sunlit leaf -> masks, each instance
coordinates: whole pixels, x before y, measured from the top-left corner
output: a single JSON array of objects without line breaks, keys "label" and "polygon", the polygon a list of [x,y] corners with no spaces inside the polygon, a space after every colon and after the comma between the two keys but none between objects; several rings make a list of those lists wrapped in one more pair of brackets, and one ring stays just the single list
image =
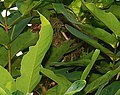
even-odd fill
[{"label": "sunlit leaf", "polygon": [[23,58],[21,64],[21,76],[19,78],[18,77],[16,81],[17,89],[18,90],[24,93],[25,94],[30,93],[36,86],[39,82],[41,78],[41,75],[39,74],[40,70],[40,65],[46,53],[50,46],[52,40],[53,32],[52,28],[48,20],[42,15],[38,12],[40,16],[42,24],[41,31],[40,29],[39,36],[40,36],[38,42],[37,40],[37,44],[35,46],[31,46],[29,49],[29,51]]},{"label": "sunlit leaf", "polygon": [[16,87],[15,86],[15,81],[14,80],[10,74],[6,69],[1,66],[0,67],[0,84],[4,85],[11,93],[15,91]]}]

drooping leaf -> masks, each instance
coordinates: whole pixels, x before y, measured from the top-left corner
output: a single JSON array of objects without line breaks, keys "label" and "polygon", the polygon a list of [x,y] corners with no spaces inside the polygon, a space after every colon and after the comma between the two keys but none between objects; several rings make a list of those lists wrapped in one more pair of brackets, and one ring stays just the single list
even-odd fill
[{"label": "drooping leaf", "polygon": [[114,82],[104,88],[99,95],[115,95],[115,94],[120,88],[120,81],[114,81]]},{"label": "drooping leaf", "polygon": [[0,28],[0,44],[5,45],[7,45],[10,41],[10,39],[8,34],[1,26]]},{"label": "drooping leaf", "polygon": [[6,69],[1,66],[0,67],[0,84],[4,85],[11,93],[15,91],[16,89],[15,85],[15,81],[14,80],[10,74]]},{"label": "drooping leaf", "polygon": [[12,95],[10,91],[2,84],[0,82],[0,95]]},{"label": "drooping leaf", "polygon": [[58,12],[56,13],[61,13],[71,22],[76,24],[80,24],[79,23],[74,17],[75,16],[73,16],[67,12],[67,11],[62,3],[53,3],[53,5],[54,9]]},{"label": "drooping leaf", "polygon": [[97,59],[98,56],[100,52],[100,50],[96,49],[95,52],[94,52],[90,62],[87,66],[83,72],[82,77],[81,75],[81,80],[85,80],[87,77],[90,71],[94,64]]},{"label": "drooping leaf", "polygon": [[14,26],[13,30],[12,31],[11,38],[12,40],[16,39],[16,36],[17,38],[22,31],[23,33],[24,28],[25,28],[32,18],[33,17],[29,17],[27,18],[26,18],[22,20]]},{"label": "drooping leaf", "polygon": [[118,47],[117,46],[118,41],[116,40],[118,39],[114,38],[116,37],[106,31],[100,28],[95,28],[87,24],[85,25],[80,24],[80,26],[82,29],[83,30],[88,34],[92,35],[92,36],[96,37],[101,40],[112,46],[114,48]]},{"label": "drooping leaf", "polygon": [[64,95],[72,95],[76,93],[81,91],[85,86],[86,85],[86,81],[84,80],[78,80],[74,82],[68,89],[65,93]]},{"label": "drooping leaf", "polygon": [[107,55],[113,60],[117,60],[117,58],[115,54],[108,49],[104,47],[96,41],[92,39],[88,36],[84,34],[76,29],[68,25],[65,25],[66,27],[69,31],[70,32],[77,37],[83,40],[94,47],[101,50],[103,52]]},{"label": "drooping leaf", "polygon": [[41,78],[41,75],[39,75],[40,68],[40,64],[50,46],[52,40],[53,32],[52,28],[48,20],[42,15],[38,12],[40,16],[42,24],[41,31],[40,29],[39,36],[40,36],[38,41],[36,45],[35,46],[31,46],[29,49],[29,51],[23,58],[21,64],[21,76],[16,80],[17,90],[21,91],[25,94],[31,92],[39,82]]},{"label": "drooping leaf", "polygon": [[120,23],[116,17],[111,13],[109,12],[110,13],[106,13],[106,12],[102,10],[97,8],[95,5],[96,4],[91,3],[87,3],[87,4],[82,0],[82,2],[91,13],[106,25],[115,35],[120,36],[120,31],[119,33],[120,29]]},{"label": "drooping leaf", "polygon": [[92,91],[96,89],[101,85],[108,81],[112,78],[118,73],[120,72],[120,66],[114,70],[109,71],[105,74],[102,76],[98,78],[94,81],[87,85],[84,90],[86,93],[90,93],[88,92]]}]

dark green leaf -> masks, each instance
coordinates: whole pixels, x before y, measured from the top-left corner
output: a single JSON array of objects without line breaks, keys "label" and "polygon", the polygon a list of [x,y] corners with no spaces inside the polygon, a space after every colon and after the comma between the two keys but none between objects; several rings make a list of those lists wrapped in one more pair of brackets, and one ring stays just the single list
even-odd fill
[{"label": "dark green leaf", "polygon": [[103,89],[99,95],[115,95],[115,94],[120,88],[120,81],[115,81]]},{"label": "dark green leaf", "polygon": [[4,4],[6,8],[10,8],[17,0],[4,0]]},{"label": "dark green leaf", "polygon": [[111,13],[109,12],[110,13],[106,13],[106,12],[102,10],[97,8],[95,5],[96,4],[91,3],[85,4],[86,3],[82,0],[82,2],[86,7],[86,9],[87,7],[89,11],[96,17],[105,24],[108,28],[112,30],[112,31],[115,35],[120,36],[120,31],[119,33],[120,29],[120,23],[116,17]]},{"label": "dark green leaf", "polygon": [[16,36],[17,38],[22,31],[23,33],[24,28],[25,28],[32,18],[33,17],[29,17],[27,18],[26,18],[22,20],[14,26],[13,30],[12,31],[11,38],[12,40],[16,39]]},{"label": "dark green leaf", "polygon": [[10,41],[10,39],[8,34],[1,26],[0,28],[0,44],[5,45],[7,45]]},{"label": "dark green leaf", "polygon": [[94,81],[87,85],[84,90],[86,93],[90,93],[88,92],[92,91],[96,89],[101,85],[108,81],[112,78],[118,73],[120,72],[120,66],[114,70],[109,71],[105,74],[99,78],[98,78]]},{"label": "dark green leaf", "polygon": [[61,3],[53,3],[53,6],[56,11],[58,12],[56,13],[61,13],[71,22],[76,24],[80,24],[79,23],[74,17],[75,16],[73,16],[66,11],[68,10],[65,9],[63,4]]},{"label": "dark green leaf", "polygon": [[88,43],[94,47],[98,49],[99,49],[106,54],[112,59],[114,60],[117,59],[116,55],[108,49],[104,47],[95,40],[91,39],[90,37],[86,35],[74,28],[68,25],[66,25],[66,27],[72,34],[81,39]]}]

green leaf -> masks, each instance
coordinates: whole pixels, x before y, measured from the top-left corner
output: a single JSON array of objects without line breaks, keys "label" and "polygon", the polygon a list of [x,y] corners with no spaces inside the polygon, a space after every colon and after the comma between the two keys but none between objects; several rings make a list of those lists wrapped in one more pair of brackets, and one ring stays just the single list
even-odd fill
[{"label": "green leaf", "polygon": [[1,26],[0,28],[0,44],[5,45],[7,45],[10,41],[9,35],[7,33]]},{"label": "green leaf", "polygon": [[42,0],[38,1],[28,0],[20,2],[18,2],[17,5],[20,3],[20,6],[18,7],[19,11],[23,14],[21,15],[27,15],[32,9],[36,7],[40,4]]},{"label": "green leaf", "polygon": [[112,78],[118,73],[120,72],[120,66],[114,70],[109,71],[105,74],[102,76],[98,78],[94,81],[87,85],[84,90],[86,93],[90,93],[88,92],[92,91],[96,89],[101,85],[108,81]]},{"label": "green leaf", "polygon": [[63,95],[64,92],[65,94],[65,92],[71,84],[71,82],[65,78],[66,77],[56,75],[53,71],[42,67],[41,66],[40,70],[43,74],[52,80],[56,82],[59,86],[59,87],[56,93],[58,93],[55,95]]},{"label": "green leaf", "polygon": [[81,24],[73,17],[75,16],[73,16],[69,13],[67,11],[64,7],[65,6],[61,3],[53,3],[53,5],[54,9],[58,12],[56,13],[61,13],[71,22],[77,24]]},{"label": "green leaf", "polygon": [[120,81],[115,81],[103,89],[99,95],[115,95],[115,94],[120,88]]},{"label": "green leaf", "polygon": [[11,58],[13,58],[18,51],[19,53],[19,51],[24,49],[32,45],[35,45],[38,39],[38,34],[37,33],[33,33],[32,30],[28,30],[27,32],[23,33],[16,38],[11,44]]},{"label": "green leaf", "polygon": [[87,77],[90,71],[94,64],[97,59],[98,56],[100,52],[100,50],[96,49],[95,52],[94,52],[90,62],[87,66],[83,72],[82,77],[81,75],[81,80],[85,80]]},{"label": "green leaf", "polygon": [[117,60],[118,59],[115,54],[108,49],[104,47],[95,40],[91,39],[90,37],[86,35],[74,28],[68,25],[65,25],[66,27],[69,31],[70,32],[77,37],[83,40],[94,47],[101,50],[103,52],[107,55],[113,60]]},{"label": "green leaf", "polygon": [[97,8],[93,3],[89,3],[85,4],[86,3],[82,0],[82,2],[91,13],[106,25],[115,35],[120,37],[120,31],[119,33],[120,29],[120,23],[118,19],[111,13],[109,12],[110,13],[106,13],[106,12],[102,10]]},{"label": "green leaf", "polygon": [[114,94],[116,95],[120,95],[120,89]]},{"label": "green leaf", "polygon": [[29,51],[23,58],[21,64],[21,76],[19,78],[18,77],[16,81],[17,89],[18,90],[24,93],[25,94],[31,92],[36,86],[39,82],[41,78],[41,75],[39,75],[40,67],[40,65],[46,53],[49,48],[52,41],[53,32],[52,27],[47,19],[42,15],[38,12],[40,16],[42,24],[41,31],[40,29],[39,35],[40,37],[36,45],[35,46],[31,46],[29,49]]},{"label": "green leaf", "polygon": [[11,7],[17,0],[4,0],[4,4],[7,9]]},{"label": "green leaf", "polygon": [[70,47],[70,46],[73,42],[73,40],[68,41],[62,42],[64,43],[60,46],[59,47],[55,47],[51,48],[51,53],[49,58],[46,64],[47,64],[46,67],[47,67],[52,64],[49,63],[54,62],[56,62],[61,60],[63,56],[68,50]]},{"label": "green leaf", "polygon": [[16,89],[15,85],[15,81],[14,80],[10,74],[6,69],[1,66],[0,67],[0,84],[4,85],[11,93],[15,91]]},{"label": "green leaf", "polygon": [[4,67],[4,65],[5,67],[8,62],[8,54],[7,49],[3,46],[1,47],[0,48],[0,65]]},{"label": "green leaf", "polygon": [[85,86],[86,85],[86,81],[84,80],[78,80],[74,82],[65,93],[64,95],[72,95],[76,93],[81,91]]},{"label": "green leaf", "polygon": [[12,95],[10,91],[2,84],[0,82],[0,95]]},{"label": "green leaf", "polygon": [[16,39],[16,36],[17,38],[22,31],[23,33],[24,28],[25,28],[32,18],[33,17],[30,17],[26,18],[22,20],[14,26],[12,31],[11,38],[12,40]]},{"label": "green leaf", "polygon": [[80,24],[80,26],[86,33],[98,38],[99,39],[100,39],[110,45],[114,48],[116,48],[116,46],[118,42],[116,38],[114,37],[116,36],[114,36],[108,32],[100,28],[95,28],[87,24],[85,25]]},{"label": "green leaf", "polygon": [[76,15],[79,16],[80,10],[80,8],[82,4],[80,0],[73,0],[73,1],[69,6]]}]

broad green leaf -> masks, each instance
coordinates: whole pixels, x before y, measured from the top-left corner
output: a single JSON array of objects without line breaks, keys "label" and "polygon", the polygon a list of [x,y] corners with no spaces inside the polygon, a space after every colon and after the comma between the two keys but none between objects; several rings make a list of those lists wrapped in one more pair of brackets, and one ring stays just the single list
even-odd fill
[{"label": "broad green leaf", "polygon": [[114,82],[104,88],[99,95],[115,95],[115,94],[120,88],[120,81],[114,81]]},{"label": "broad green leaf", "polygon": [[120,36],[120,31],[119,33],[120,29],[120,23],[116,17],[111,13],[109,13],[111,12],[107,13],[104,11],[100,9],[99,9],[92,3],[84,4],[86,3],[82,0],[82,2],[91,13],[106,25],[116,36]]},{"label": "broad green leaf", "polygon": [[46,53],[50,46],[52,40],[53,32],[52,27],[47,19],[42,15],[38,12],[40,16],[42,24],[41,31],[40,29],[39,36],[40,36],[38,42],[37,40],[37,44],[35,46],[31,46],[29,49],[29,51],[23,58],[21,64],[21,75],[20,77],[16,79],[16,83],[17,89],[18,90],[24,93],[25,94],[31,92],[36,86],[39,82],[41,78],[41,75],[39,75],[40,67],[40,65]]},{"label": "broad green leaf", "polygon": [[7,45],[10,41],[10,39],[8,34],[1,26],[0,28],[0,44],[5,45]]},{"label": "broad green leaf", "polygon": [[4,0],[4,4],[7,9],[11,7],[17,0]]},{"label": "broad green leaf", "polygon": [[12,92],[12,95],[23,95],[25,94],[21,92],[17,90],[17,92],[16,90],[13,94]]},{"label": "broad green leaf", "polygon": [[13,58],[18,51],[19,53],[19,51],[24,49],[32,45],[35,45],[36,41],[37,43],[38,38],[38,34],[37,33],[33,33],[32,30],[28,30],[27,32],[23,33],[16,38],[11,44],[11,58]]},{"label": "broad green leaf", "polygon": [[0,65],[4,67],[4,65],[5,67],[8,62],[8,53],[7,49],[3,46],[1,47],[0,48]]},{"label": "broad green leaf", "polygon": [[86,33],[98,38],[99,39],[100,39],[110,45],[114,48],[118,47],[116,46],[118,42],[116,38],[114,38],[116,37],[106,31],[100,28],[95,28],[87,24],[85,25],[80,24],[80,26],[82,29],[82,31],[83,29]]},{"label": "broad green leaf", "polygon": [[120,89],[114,94],[116,95],[120,95]]},{"label": "broad green leaf", "polygon": [[16,87],[15,86],[15,81],[14,80],[10,74],[6,69],[1,66],[0,67],[0,84],[4,85],[11,93],[15,91]]},{"label": "broad green leaf", "polygon": [[65,93],[64,95],[72,95],[76,93],[81,91],[85,86],[86,85],[86,81],[84,80],[78,80],[74,82],[68,89]]},{"label": "broad green leaf", "polygon": [[12,95],[10,91],[2,84],[0,82],[0,95]]},{"label": "broad green leaf", "polygon": [[81,80],[85,80],[87,77],[90,71],[94,64],[97,59],[98,56],[100,52],[100,50],[96,49],[95,52],[94,52],[90,62],[87,66],[83,72],[82,77],[81,75]]},{"label": "broad green leaf", "polygon": [[32,18],[33,17],[30,17],[26,18],[22,20],[14,26],[12,31],[11,38],[12,40],[16,39],[16,36],[17,38],[22,31],[23,33],[24,28],[25,28]]},{"label": "broad green leaf", "polygon": [[120,72],[120,66],[114,70],[109,71],[105,74],[102,76],[98,78],[94,81],[87,85],[84,90],[86,93],[90,93],[88,92],[92,91],[96,89],[101,85],[108,81],[112,78],[118,73]]},{"label": "broad green leaf", "polygon": [[71,22],[77,24],[81,24],[73,17],[75,16],[73,16],[69,13],[67,11],[62,3],[53,3],[53,5],[54,9],[58,12],[56,13],[61,13]]},{"label": "broad green leaf", "polygon": [[77,37],[83,40],[94,47],[101,50],[103,52],[107,55],[113,60],[117,60],[117,58],[115,54],[108,49],[104,47],[95,40],[91,39],[90,37],[86,35],[74,28],[68,25],[65,25],[66,27],[69,31],[70,32]]},{"label": "broad green leaf", "polygon": [[58,89],[56,93],[58,93],[55,95],[63,95],[64,92],[65,94],[65,92],[69,87],[71,84],[71,82],[65,78],[66,77],[56,75],[53,71],[42,67],[41,66],[40,70],[43,74],[52,80],[56,82],[59,86],[57,87],[60,87],[56,89]]}]

